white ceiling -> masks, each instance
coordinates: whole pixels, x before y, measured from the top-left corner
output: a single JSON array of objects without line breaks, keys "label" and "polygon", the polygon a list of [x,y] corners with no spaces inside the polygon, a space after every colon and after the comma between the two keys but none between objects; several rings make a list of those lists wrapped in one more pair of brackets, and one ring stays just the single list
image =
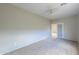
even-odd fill
[{"label": "white ceiling", "polygon": [[[66,17],[77,15],[79,11],[79,6],[78,8],[79,4],[77,3],[67,3],[66,5],[62,6],[60,6],[60,3],[13,3],[15,4],[11,4],[16,6],[22,8],[33,13],[47,18],[52,19],[57,19],[61,18]],[[51,14],[50,15],[48,11],[50,8],[53,9],[53,13]]]}]

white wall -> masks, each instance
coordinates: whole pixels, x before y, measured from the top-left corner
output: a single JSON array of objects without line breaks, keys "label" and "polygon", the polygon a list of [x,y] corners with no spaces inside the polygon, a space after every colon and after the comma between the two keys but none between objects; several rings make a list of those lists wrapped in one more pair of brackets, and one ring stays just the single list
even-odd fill
[{"label": "white wall", "polygon": [[11,5],[7,4],[0,4],[0,54],[4,54],[5,53],[16,49],[19,48],[26,46],[39,41],[47,38],[50,36],[50,24],[49,20],[48,20],[45,18],[35,15],[31,13],[27,12],[26,11]]},{"label": "white wall", "polygon": [[78,38],[77,36],[78,39],[78,43],[79,41],[79,14],[77,17],[77,34]]},{"label": "white wall", "polygon": [[77,35],[78,47],[78,54],[79,52],[79,14],[77,17]]},{"label": "white wall", "polygon": [[55,20],[51,23],[64,23],[64,39],[70,40],[77,41],[77,17],[75,16],[66,18]]}]

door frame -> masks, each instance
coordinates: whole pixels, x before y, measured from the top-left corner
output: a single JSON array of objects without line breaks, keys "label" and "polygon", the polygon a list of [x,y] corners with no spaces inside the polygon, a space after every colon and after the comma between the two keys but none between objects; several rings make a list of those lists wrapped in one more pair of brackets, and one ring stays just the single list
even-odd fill
[{"label": "door frame", "polygon": [[[64,38],[64,23],[51,23],[50,27],[51,37],[52,39],[52,24],[58,24],[56,25],[61,24],[62,24],[62,28],[63,26],[62,31],[62,36],[63,34],[62,39]],[[56,39],[57,39],[57,38],[56,37]]]}]

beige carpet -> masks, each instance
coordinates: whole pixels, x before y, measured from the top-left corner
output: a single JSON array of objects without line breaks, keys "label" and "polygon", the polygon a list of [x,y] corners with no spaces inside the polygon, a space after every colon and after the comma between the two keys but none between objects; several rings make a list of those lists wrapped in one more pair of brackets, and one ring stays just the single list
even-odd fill
[{"label": "beige carpet", "polygon": [[54,40],[48,39],[44,39],[46,40],[43,40],[34,44],[28,46],[17,50],[6,54],[7,55],[77,55],[78,53],[77,46],[77,42],[75,42],[67,40],[58,39],[53,41]]}]

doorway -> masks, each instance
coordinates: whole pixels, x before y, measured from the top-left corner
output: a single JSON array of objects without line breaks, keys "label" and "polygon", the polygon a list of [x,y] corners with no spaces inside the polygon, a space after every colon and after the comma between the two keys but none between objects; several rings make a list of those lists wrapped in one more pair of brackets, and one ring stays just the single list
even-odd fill
[{"label": "doorway", "polygon": [[51,35],[53,39],[60,39],[64,38],[64,24],[62,23],[58,23],[54,24],[51,24]]}]

